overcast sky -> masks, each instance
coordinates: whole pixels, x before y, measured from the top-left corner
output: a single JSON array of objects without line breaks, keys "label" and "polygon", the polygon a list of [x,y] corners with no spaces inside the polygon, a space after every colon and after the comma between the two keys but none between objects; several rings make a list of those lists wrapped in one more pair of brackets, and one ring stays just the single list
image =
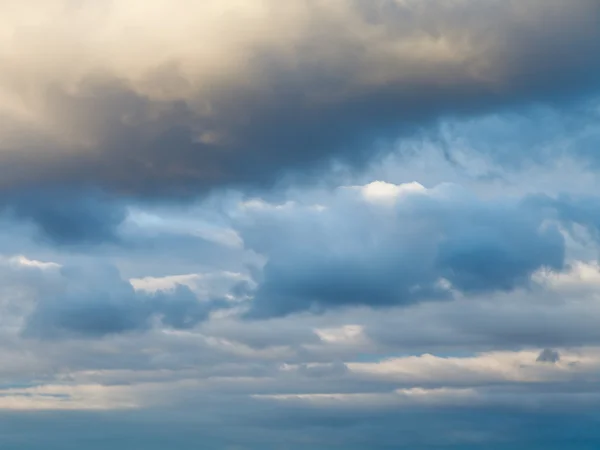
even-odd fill
[{"label": "overcast sky", "polygon": [[0,0],[0,449],[5,450],[181,450],[478,449],[501,450],[588,450],[600,446],[600,1],[589,0]]}]

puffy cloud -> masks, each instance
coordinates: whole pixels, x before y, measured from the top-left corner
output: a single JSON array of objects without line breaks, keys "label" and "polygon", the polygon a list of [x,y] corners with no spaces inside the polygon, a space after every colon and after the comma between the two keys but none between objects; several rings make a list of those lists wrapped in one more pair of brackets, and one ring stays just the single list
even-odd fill
[{"label": "puffy cloud", "polygon": [[180,329],[189,328],[206,319],[213,310],[227,305],[225,299],[209,299],[202,302],[186,285],[178,284],[171,290],[162,290],[151,293],[135,290],[131,283],[122,279],[115,268],[98,265],[85,269],[78,267],[61,267],[55,284],[49,290],[47,286],[39,286],[34,308],[26,319],[24,331],[25,336],[45,338],[49,337],[82,336],[100,337],[111,334],[143,330],[151,326],[151,320],[156,318],[165,326]]},{"label": "puffy cloud", "polygon": [[557,228],[548,222],[543,210],[530,208],[527,201],[511,200],[493,200],[485,202],[456,186],[442,185],[428,190],[417,184],[397,185],[375,182],[362,187],[342,188],[332,195],[318,199],[318,204],[291,202],[277,205],[256,201],[244,203],[236,219],[246,245],[268,257],[252,306],[251,315],[273,316],[311,309],[318,311],[338,306],[358,305],[383,306],[409,304],[423,300],[451,298],[453,289],[465,293],[507,290],[528,284],[533,273],[542,268],[561,269],[564,261],[564,240]]},{"label": "puffy cloud", "polygon": [[5,218],[32,224],[36,229],[38,236],[54,244],[63,245],[86,245],[118,241],[118,228],[126,217],[126,211],[122,201],[111,198],[99,192],[84,192],[62,189],[53,191],[35,189],[31,190],[7,192],[0,201],[0,206],[4,206],[4,214]]},{"label": "puffy cloud", "polygon": [[[300,422],[320,443],[331,444],[331,432],[343,444],[356,427],[372,430],[359,442],[377,445],[388,440],[378,435],[405,414],[427,414],[431,419],[442,409],[456,417],[468,417],[474,410],[483,422],[508,410],[513,414],[529,414],[532,421],[540,407],[550,414],[577,414],[585,417],[586,408],[596,410],[599,401],[597,372],[600,364],[597,297],[598,274],[593,265],[580,264],[561,274],[537,272],[535,289],[465,298],[436,304],[423,303],[386,311],[348,308],[319,315],[286,316],[266,321],[241,321],[234,315],[215,315],[191,328],[174,329],[171,323],[158,320],[143,333],[93,334],[96,325],[90,327],[83,341],[77,329],[60,329],[61,341],[23,339],[6,328],[9,314],[30,317],[28,311],[16,311],[6,304],[2,305],[2,328],[0,406],[9,421],[20,410],[48,410],[44,417],[65,420],[60,411],[75,410],[81,419],[84,410],[109,410],[121,418],[148,425],[159,411],[163,422],[193,416],[193,430],[212,429],[218,442],[234,442],[216,425],[227,417],[232,428],[239,430],[248,447],[265,445],[254,433],[270,437],[275,443],[293,435]],[[14,284],[40,285],[39,276],[45,274],[44,291],[49,297],[29,299],[33,311],[50,312],[52,330],[56,333],[55,305],[63,301],[66,317],[74,317],[73,300],[79,292],[81,304],[96,304],[86,291],[106,292],[135,310],[142,300],[131,297],[131,289],[114,271],[106,273],[95,267],[91,273],[62,269],[55,264],[17,257],[4,260]],[[200,277],[183,276],[131,281],[150,292],[184,282],[197,291]],[[475,428],[490,433],[478,438],[479,445],[492,443],[501,433],[489,423],[480,423]],[[536,362],[544,346],[561,353],[561,359],[552,365]],[[465,444],[473,438],[448,434],[439,435],[437,444]],[[553,335],[564,343],[544,345],[544,339]],[[429,442],[424,434],[401,444]],[[441,418],[433,423],[445,430],[449,420]],[[503,348],[473,354],[474,348]],[[123,318],[134,317],[126,308],[119,310]],[[139,436],[131,429],[119,436]],[[586,341],[597,347],[580,348]],[[381,339],[394,334],[396,341]],[[115,425],[108,426],[108,433],[115,432]],[[95,311],[100,324],[104,316]],[[171,294],[168,302],[179,303]],[[379,207],[391,208],[386,201]],[[28,275],[19,280],[14,274]],[[539,332],[546,327],[546,337]],[[176,442],[170,437],[163,442]]]},{"label": "puffy cloud", "polygon": [[541,271],[533,276],[535,284],[533,288],[466,298],[443,304],[422,304],[404,311],[403,315],[385,314],[362,322],[368,337],[398,350],[411,352],[417,348],[424,352],[433,349],[452,353],[466,347],[473,349],[517,349],[524,346],[548,347],[594,345],[600,337],[594,324],[600,312],[597,294],[599,275],[597,264],[573,264],[568,271],[558,274]]},{"label": "puffy cloud", "polygon": [[593,0],[508,2],[498,0],[445,2],[437,0],[322,1],[244,1],[168,2],[164,0],[111,2],[29,1],[2,1],[2,58],[4,62],[0,85],[2,185],[93,184],[119,192],[188,193],[221,184],[272,181],[280,174],[335,157],[351,162],[363,161],[372,154],[372,143],[441,117],[474,113],[506,105],[542,102],[562,102],[596,90],[600,65],[596,56],[599,51],[598,3]]},{"label": "puffy cloud", "polygon": [[403,448],[598,448],[595,414],[600,404],[600,332],[597,145],[600,84],[600,8],[596,0],[309,0],[122,0],[0,0],[0,359],[0,448],[100,448],[113,447],[238,449]]}]

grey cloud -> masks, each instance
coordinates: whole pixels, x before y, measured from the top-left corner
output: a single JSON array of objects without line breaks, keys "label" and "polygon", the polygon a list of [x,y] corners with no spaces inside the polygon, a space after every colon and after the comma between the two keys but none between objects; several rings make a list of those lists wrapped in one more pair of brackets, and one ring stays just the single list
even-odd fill
[{"label": "grey cloud", "polygon": [[562,346],[571,347],[597,345],[600,341],[600,334],[595,325],[600,315],[594,303],[593,294],[596,288],[592,285],[583,292],[577,292],[536,288],[508,293],[487,294],[462,301],[433,305],[422,304],[399,313],[394,312],[364,318],[365,332],[371,338],[392,351],[410,352],[419,351],[461,352],[465,349],[477,350],[519,349],[525,347],[553,348]]},{"label": "grey cloud", "polygon": [[320,198],[321,208],[302,203],[279,206],[249,206],[239,226],[247,246],[265,255],[268,259],[252,304],[251,316],[277,316],[305,310],[321,311],[325,309],[351,305],[388,306],[409,304],[424,300],[448,299],[453,296],[443,280],[449,281],[453,289],[468,293],[510,290],[519,286],[527,286],[531,275],[540,268],[562,269],[564,259],[564,239],[555,227],[542,225],[546,217],[542,211],[531,208],[527,202],[482,201],[457,187],[443,185],[426,192],[406,192],[382,200],[396,202],[392,205],[374,203],[362,197],[369,188],[378,189],[376,184],[359,190],[341,191],[328,198]]},{"label": "grey cloud", "polygon": [[4,206],[4,218],[32,223],[37,230],[38,236],[49,241],[53,244],[66,245],[84,245],[111,242],[115,243],[119,240],[118,235],[118,227],[125,220],[126,212],[123,202],[110,197],[99,192],[64,189],[50,190],[37,188],[21,191],[13,191],[5,194],[0,201],[0,208]]},{"label": "grey cloud", "polygon": [[61,284],[52,291],[40,290],[35,309],[27,318],[23,332],[26,337],[58,337],[79,336],[100,337],[108,335],[149,329],[153,318],[160,320],[164,326],[180,329],[187,329],[208,318],[211,311],[228,305],[224,300],[217,299],[204,302],[199,300],[188,287],[180,285],[171,291],[160,291],[149,293],[135,290],[129,282],[122,279],[115,268],[99,265],[84,269],[72,267],[60,268]]},{"label": "grey cloud", "polygon": [[[600,198],[594,195],[579,195],[563,194],[553,199],[545,199],[545,203],[555,209],[557,217],[568,229],[573,230],[573,225],[577,224],[586,228],[594,239],[600,239]],[[538,196],[537,200],[544,204],[544,199]]]},{"label": "grey cloud", "polygon": [[[600,331],[596,325],[600,317],[594,298],[597,288],[594,284],[577,290],[546,288],[535,285],[509,292],[475,294],[467,298],[445,302],[422,302],[414,305],[375,309],[367,306],[330,310],[321,315],[301,314],[258,321],[208,322],[202,328],[209,334],[260,349],[286,344],[294,348],[309,347],[310,351],[299,353],[297,358],[290,358],[289,362],[301,362],[303,357],[319,363],[337,359],[350,360],[378,355],[417,354],[429,352],[461,356],[465,352],[533,348],[548,348],[594,346],[600,344]],[[348,324],[363,326],[366,343],[352,341],[330,346],[319,342],[313,329],[339,329]],[[577,280],[577,274],[570,279]]]},{"label": "grey cloud", "polygon": [[560,361],[560,355],[558,351],[551,349],[544,349],[539,355],[537,359],[537,362],[548,363],[556,363]]},{"label": "grey cloud", "polygon": [[[533,373],[562,374],[559,379],[549,376],[550,381],[498,383],[496,377],[478,376],[479,365],[473,366],[474,373],[446,375],[431,368],[425,377],[396,382],[352,378],[342,362],[361,357],[377,360],[423,347],[454,346],[456,352],[470,352],[481,342],[470,331],[477,329],[495,344],[505,348],[514,345],[502,340],[511,329],[536,335],[545,327],[549,336],[567,329],[577,333],[583,327],[596,333],[597,314],[593,297],[596,289],[590,285],[590,297],[575,297],[558,290],[538,291],[531,289],[501,296],[488,295],[434,305],[429,303],[388,311],[361,309],[329,312],[327,317],[307,315],[236,324],[235,317],[212,320],[187,333],[164,333],[154,329],[145,334],[121,334],[105,340],[19,340],[13,354],[33,356],[46,364],[21,367],[23,378],[37,376],[44,382],[66,386],[94,386],[93,397],[109,387],[139,390],[145,399],[166,401],[160,408],[149,407],[138,410],[72,414],[55,411],[42,414],[5,412],[0,423],[0,442],[8,448],[37,448],[42,439],[33,431],[50,427],[43,444],[58,446],[69,435],[67,446],[105,446],[110,442],[138,445],[151,434],[148,446],[193,448],[202,434],[208,448],[225,448],[229,445],[277,449],[282,443],[292,448],[329,448],[336,446],[362,448],[436,448],[514,448],[526,440],[529,447],[546,448],[558,440],[563,445],[574,432],[586,442],[571,442],[571,448],[594,446],[597,440],[587,417],[598,409],[597,368],[556,372],[551,365],[535,365],[536,353],[530,357]],[[466,386],[475,389],[478,398],[459,400],[455,404],[371,406],[338,401],[325,407],[298,399],[287,402],[251,398],[251,394],[372,393],[391,396],[394,388],[418,386]],[[398,334],[398,344],[337,353],[335,344],[318,343],[308,337],[316,329],[364,321],[372,328]],[[109,285],[114,293],[122,290],[116,273],[98,269],[89,273],[67,269],[63,276],[71,279],[71,292],[86,292],[78,283],[96,291]],[[253,344],[263,349],[279,345],[305,346],[305,353],[268,355],[250,351],[242,345]],[[6,367],[19,362],[3,352],[2,376],[6,377]],[[331,347],[324,365],[313,365],[321,356],[319,347]],[[285,372],[280,367],[282,363],[299,363],[298,372]],[[11,343],[2,327],[2,351]],[[577,345],[586,342],[580,333],[571,341]],[[166,433],[154,431],[159,421]],[[91,426],[101,424],[102,432],[94,432]],[[427,426],[421,429],[416,426],[427,418]],[[73,422],[81,432],[81,436],[73,431]],[[565,362],[574,352],[565,351]],[[228,423],[226,432],[218,425]],[[571,308],[578,310],[574,321]],[[548,313],[542,318],[537,310]],[[172,432],[182,426],[180,434]]]},{"label": "grey cloud", "polygon": [[[163,11],[160,20],[150,14],[145,26],[118,5],[95,10],[88,3],[65,7],[58,23],[43,20],[27,34],[19,30],[15,53],[24,55],[21,60],[9,59],[0,85],[22,99],[24,109],[40,119],[45,126],[32,129],[26,122],[9,130],[2,158],[2,185],[9,186],[48,185],[68,180],[76,184],[91,183],[110,190],[163,195],[169,193],[188,195],[222,184],[271,182],[290,170],[306,169],[335,158],[358,164],[373,156],[372,143],[445,117],[475,113],[534,102],[567,103],[597,89],[600,70],[599,4],[592,0],[570,2],[530,0],[524,2],[486,1],[341,1],[334,5],[318,0],[306,2],[249,2],[253,16],[243,7],[238,14],[222,15],[212,2],[189,6],[186,12],[157,1],[155,12]],[[124,24],[115,25],[115,36],[99,49],[94,33],[120,13]],[[52,34],[57,51],[54,64],[45,66],[40,39]],[[82,18],[92,22],[69,35],[54,29]],[[144,44],[146,27],[164,37],[164,46]],[[89,55],[98,55],[99,74],[87,65]],[[22,119],[11,102],[7,113],[14,123]],[[130,34],[125,42],[119,32],[124,25]],[[23,18],[16,13],[15,25]]]},{"label": "grey cloud", "polygon": [[307,377],[313,378],[328,377],[336,376],[341,377],[349,373],[347,367],[343,362],[332,362],[334,363],[319,366],[315,367],[308,366],[305,364],[300,365],[298,369],[301,374]]}]

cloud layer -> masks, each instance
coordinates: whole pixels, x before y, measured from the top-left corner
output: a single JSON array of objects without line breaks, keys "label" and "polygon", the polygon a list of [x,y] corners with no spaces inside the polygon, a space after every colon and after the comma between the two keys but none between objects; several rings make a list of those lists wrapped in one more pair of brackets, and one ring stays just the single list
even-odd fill
[{"label": "cloud layer", "polygon": [[334,158],[353,163],[363,161],[375,151],[372,145],[443,118],[483,112],[502,107],[573,100],[598,88],[600,40],[598,3],[594,0],[560,1],[392,1],[246,1],[168,2],[163,0],[114,2],[67,2],[63,0],[15,2],[4,1],[2,58],[5,62],[0,82],[2,121],[2,186],[93,185],[112,190],[160,194],[193,192],[225,184],[272,182],[286,172],[302,170]]},{"label": "cloud layer", "polygon": [[595,0],[177,0],[0,0],[0,449],[74,448],[284,449],[587,449],[599,447],[600,365],[600,182],[597,149],[600,144],[600,4]]},{"label": "cloud layer", "polygon": [[363,304],[374,306],[409,304],[420,300],[451,299],[453,289],[466,293],[505,290],[527,285],[532,274],[541,268],[560,270],[564,259],[564,239],[555,226],[543,223],[549,216],[525,203],[501,200],[484,202],[455,186],[443,185],[428,190],[417,183],[398,185],[375,182],[365,186],[342,188],[316,205],[289,203],[275,205],[250,201],[243,205],[242,236],[249,247],[269,256],[253,306],[253,312],[259,315],[284,314],[304,309],[321,310],[328,307]]}]

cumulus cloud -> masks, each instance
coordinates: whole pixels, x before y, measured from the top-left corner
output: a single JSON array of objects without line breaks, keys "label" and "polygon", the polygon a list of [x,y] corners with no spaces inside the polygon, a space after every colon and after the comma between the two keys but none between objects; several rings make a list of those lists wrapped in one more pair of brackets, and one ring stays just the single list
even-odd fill
[{"label": "cumulus cloud", "polygon": [[508,105],[569,100],[596,89],[600,71],[598,5],[594,0],[505,2],[500,0],[446,2],[435,0],[321,1],[246,1],[168,2],[164,0],[111,2],[27,1],[2,1],[2,58],[4,62],[0,85],[2,186],[76,185],[91,184],[122,192],[187,193],[221,184],[271,181],[284,170],[297,170],[334,157],[351,162],[362,161],[373,152],[371,143],[442,117],[473,113]]},{"label": "cumulus cloud", "polygon": [[600,4],[595,0],[205,0],[76,0],[0,0],[0,443],[0,448],[97,448],[114,447],[238,449],[403,448],[598,448],[595,414],[600,404],[600,303],[598,166],[600,71]]},{"label": "cumulus cloud", "polygon": [[419,301],[451,298],[453,289],[465,293],[507,290],[527,285],[532,274],[542,268],[561,270],[564,259],[564,240],[556,227],[545,222],[546,217],[542,211],[529,208],[525,202],[496,200],[485,202],[456,186],[442,185],[428,190],[418,184],[396,185],[377,182],[362,187],[344,188],[318,199],[318,204],[292,201],[278,205],[255,201],[244,203],[236,219],[246,245],[268,257],[253,301],[251,315],[266,316],[280,315],[305,310],[321,311],[328,308],[361,304],[373,306],[407,305]]},{"label": "cumulus cloud", "polygon": [[[32,310],[18,311],[9,303],[2,304],[0,357],[5,363],[0,370],[0,409],[13,418],[16,411],[47,410],[46,417],[61,417],[57,411],[90,410],[129,411],[127,416],[150,424],[149,414],[159,410],[163,417],[193,416],[196,430],[208,425],[220,439],[226,439],[215,424],[227,418],[232,427],[248,431],[247,443],[256,444],[255,430],[272,429],[275,441],[291,436],[301,420],[303,427],[315,426],[325,434],[340,432],[339,443],[357,426],[369,428],[407,413],[434,415],[442,409],[463,418],[475,409],[484,419],[506,410],[521,414],[539,410],[584,414],[585,408],[598,409],[599,338],[596,325],[599,315],[595,294],[599,278],[593,265],[574,267],[564,274],[536,273],[537,288],[458,299],[438,304],[423,303],[380,311],[354,307],[319,315],[286,316],[264,321],[242,321],[235,315],[214,315],[190,328],[160,319],[164,304],[153,310],[157,320],[148,324],[142,304],[152,308],[153,296],[132,297],[131,288],[116,272],[95,267],[90,273],[18,256],[4,260],[7,280],[32,286],[43,284],[47,298],[24,296]],[[29,327],[34,317],[47,317],[36,326],[46,339],[24,339],[6,326],[9,315],[24,316]],[[184,282],[196,290],[199,277],[183,276],[131,281],[149,293]],[[116,311],[123,321],[133,319],[145,333],[106,333],[103,310]],[[544,346],[560,353],[561,359],[550,365],[537,362]],[[438,443],[469,442],[463,438],[443,436]],[[176,291],[171,291],[168,301],[179,309]],[[545,345],[547,337],[562,338],[562,343]],[[371,435],[363,441],[377,444],[383,441]],[[364,200],[362,188],[350,190]],[[475,347],[493,349],[474,353]],[[479,443],[493,442],[489,435]],[[295,419],[281,422],[280,415]],[[440,419],[439,426],[447,426],[447,420]],[[97,302],[103,294],[110,300]],[[596,346],[580,348],[584,342]],[[386,201],[379,207],[391,208]],[[20,280],[13,274],[27,275]],[[61,336],[61,341],[46,338]]]},{"label": "cumulus cloud", "polygon": [[99,192],[74,192],[67,189],[63,189],[52,191],[34,189],[30,190],[6,192],[0,200],[0,207],[4,205],[4,218],[33,226],[38,237],[58,245],[83,245],[118,242],[118,227],[126,219],[126,211],[122,201],[107,196]]},{"label": "cumulus cloud", "polygon": [[135,290],[131,283],[122,279],[115,267],[97,265],[89,268],[75,267],[59,267],[55,282],[50,286],[38,285],[34,308],[26,319],[23,330],[24,336],[45,338],[50,337],[81,336],[100,337],[112,334],[144,330],[150,328],[152,319],[157,319],[165,326],[180,329],[189,328],[206,319],[213,310],[227,305],[226,299],[209,299],[202,302],[185,284],[176,284],[171,290],[160,290],[151,293]]}]

